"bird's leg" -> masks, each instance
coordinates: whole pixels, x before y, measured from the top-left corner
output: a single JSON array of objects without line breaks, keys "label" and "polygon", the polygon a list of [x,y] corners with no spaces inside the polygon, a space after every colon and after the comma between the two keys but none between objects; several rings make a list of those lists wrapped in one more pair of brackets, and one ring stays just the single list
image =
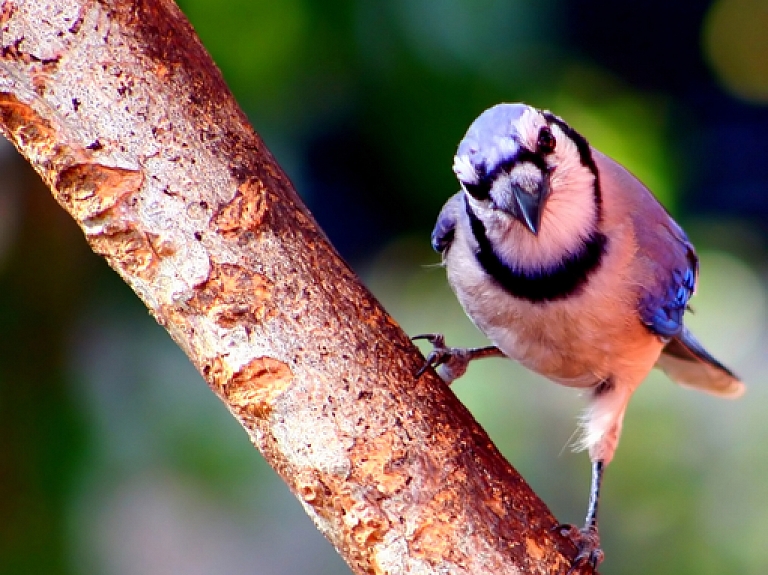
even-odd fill
[{"label": "bird's leg", "polygon": [[430,342],[433,347],[432,351],[428,354],[425,363],[416,374],[418,378],[431,366],[435,368],[437,373],[448,385],[463,375],[472,360],[490,357],[506,357],[496,346],[490,346],[479,348],[458,348],[446,347],[443,334],[420,334],[412,338],[413,340],[424,339]]},{"label": "bird's leg", "polygon": [[602,459],[592,462],[592,476],[588,508],[584,527],[580,529],[572,525],[561,525],[561,534],[569,536],[576,546],[578,552],[567,575],[574,574],[584,567],[588,567],[590,572],[594,572],[597,566],[604,558],[604,554],[600,547],[600,541],[598,529],[598,507],[601,484],[605,465]]},{"label": "bird's leg", "polygon": [[588,529],[597,531],[598,525],[597,516],[598,512],[599,498],[604,468],[603,460],[599,460],[592,463],[592,473],[589,502],[584,529]]},{"label": "bird's leg", "polygon": [[560,533],[570,536],[578,550],[569,574],[575,573],[584,568],[586,573],[592,573],[605,556],[601,550],[598,528],[598,505],[604,469],[611,461],[619,441],[626,406],[636,386],[610,377],[602,381],[594,388],[592,402],[585,425],[584,446],[588,448],[592,467],[592,475],[588,508],[585,524],[581,529],[571,526],[563,526]]}]

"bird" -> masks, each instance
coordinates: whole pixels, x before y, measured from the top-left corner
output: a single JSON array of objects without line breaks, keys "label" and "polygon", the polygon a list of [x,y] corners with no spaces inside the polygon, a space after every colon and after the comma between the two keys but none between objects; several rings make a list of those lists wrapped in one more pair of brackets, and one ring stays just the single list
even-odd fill
[{"label": "bird", "polygon": [[449,384],[463,374],[472,360],[485,357],[507,357],[560,385],[583,390],[588,400],[578,447],[589,452],[592,473],[585,526],[560,525],[577,547],[570,572],[586,567],[594,570],[603,559],[598,527],[598,505],[604,470],[615,456],[629,399],[655,365],[679,384],[721,397],[737,398],[746,388],[735,374],[709,354],[682,322],[696,287],[699,263],[693,244],[650,190],[623,166],[591,146],[585,138],[554,113],[521,103],[500,103],[482,112],[472,123],[458,147],[452,166],[461,188],[442,207],[431,236],[432,247],[441,254],[448,282],[468,317],[493,345],[481,348],[449,348],[441,334],[421,334],[413,339],[427,339],[433,346],[419,375],[431,366]]}]

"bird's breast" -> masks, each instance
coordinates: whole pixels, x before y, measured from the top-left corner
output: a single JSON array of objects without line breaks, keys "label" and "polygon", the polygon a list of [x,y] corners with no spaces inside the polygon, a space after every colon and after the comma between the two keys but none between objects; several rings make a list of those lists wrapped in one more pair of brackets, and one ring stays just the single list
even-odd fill
[{"label": "bird's breast", "polygon": [[504,354],[536,372],[564,385],[579,387],[591,386],[621,371],[631,370],[642,362],[642,369],[650,369],[663,346],[642,324],[637,313],[637,285],[632,278],[632,253],[608,253],[597,269],[577,292],[564,299],[536,302],[513,296],[487,274],[478,262],[468,242],[456,241],[445,256],[449,282],[470,319]]}]

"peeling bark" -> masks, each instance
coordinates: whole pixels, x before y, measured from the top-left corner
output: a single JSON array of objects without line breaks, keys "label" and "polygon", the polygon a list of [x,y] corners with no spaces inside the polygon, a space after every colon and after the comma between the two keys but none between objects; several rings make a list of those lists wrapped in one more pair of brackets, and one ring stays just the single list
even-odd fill
[{"label": "peeling bark", "polygon": [[62,205],[79,224],[91,246],[122,276],[181,347],[355,573],[559,573],[567,571],[574,547],[552,530],[556,523],[550,512],[502,457],[484,432],[446,386],[430,372],[417,380],[413,377],[423,360],[407,337],[337,255],[258,136],[252,130],[187,21],[170,0],[4,0],[0,14],[3,47],[0,59],[0,128],[34,166]]}]

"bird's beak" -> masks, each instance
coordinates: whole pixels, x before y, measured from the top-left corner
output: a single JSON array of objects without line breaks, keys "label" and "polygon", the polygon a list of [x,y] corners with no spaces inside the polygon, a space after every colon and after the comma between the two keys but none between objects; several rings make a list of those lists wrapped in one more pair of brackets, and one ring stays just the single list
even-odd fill
[{"label": "bird's beak", "polygon": [[514,203],[512,211],[517,219],[523,223],[530,232],[536,236],[539,231],[545,203],[549,193],[549,178],[543,177],[539,186],[532,192],[527,191],[518,185],[512,185],[512,194]]}]

